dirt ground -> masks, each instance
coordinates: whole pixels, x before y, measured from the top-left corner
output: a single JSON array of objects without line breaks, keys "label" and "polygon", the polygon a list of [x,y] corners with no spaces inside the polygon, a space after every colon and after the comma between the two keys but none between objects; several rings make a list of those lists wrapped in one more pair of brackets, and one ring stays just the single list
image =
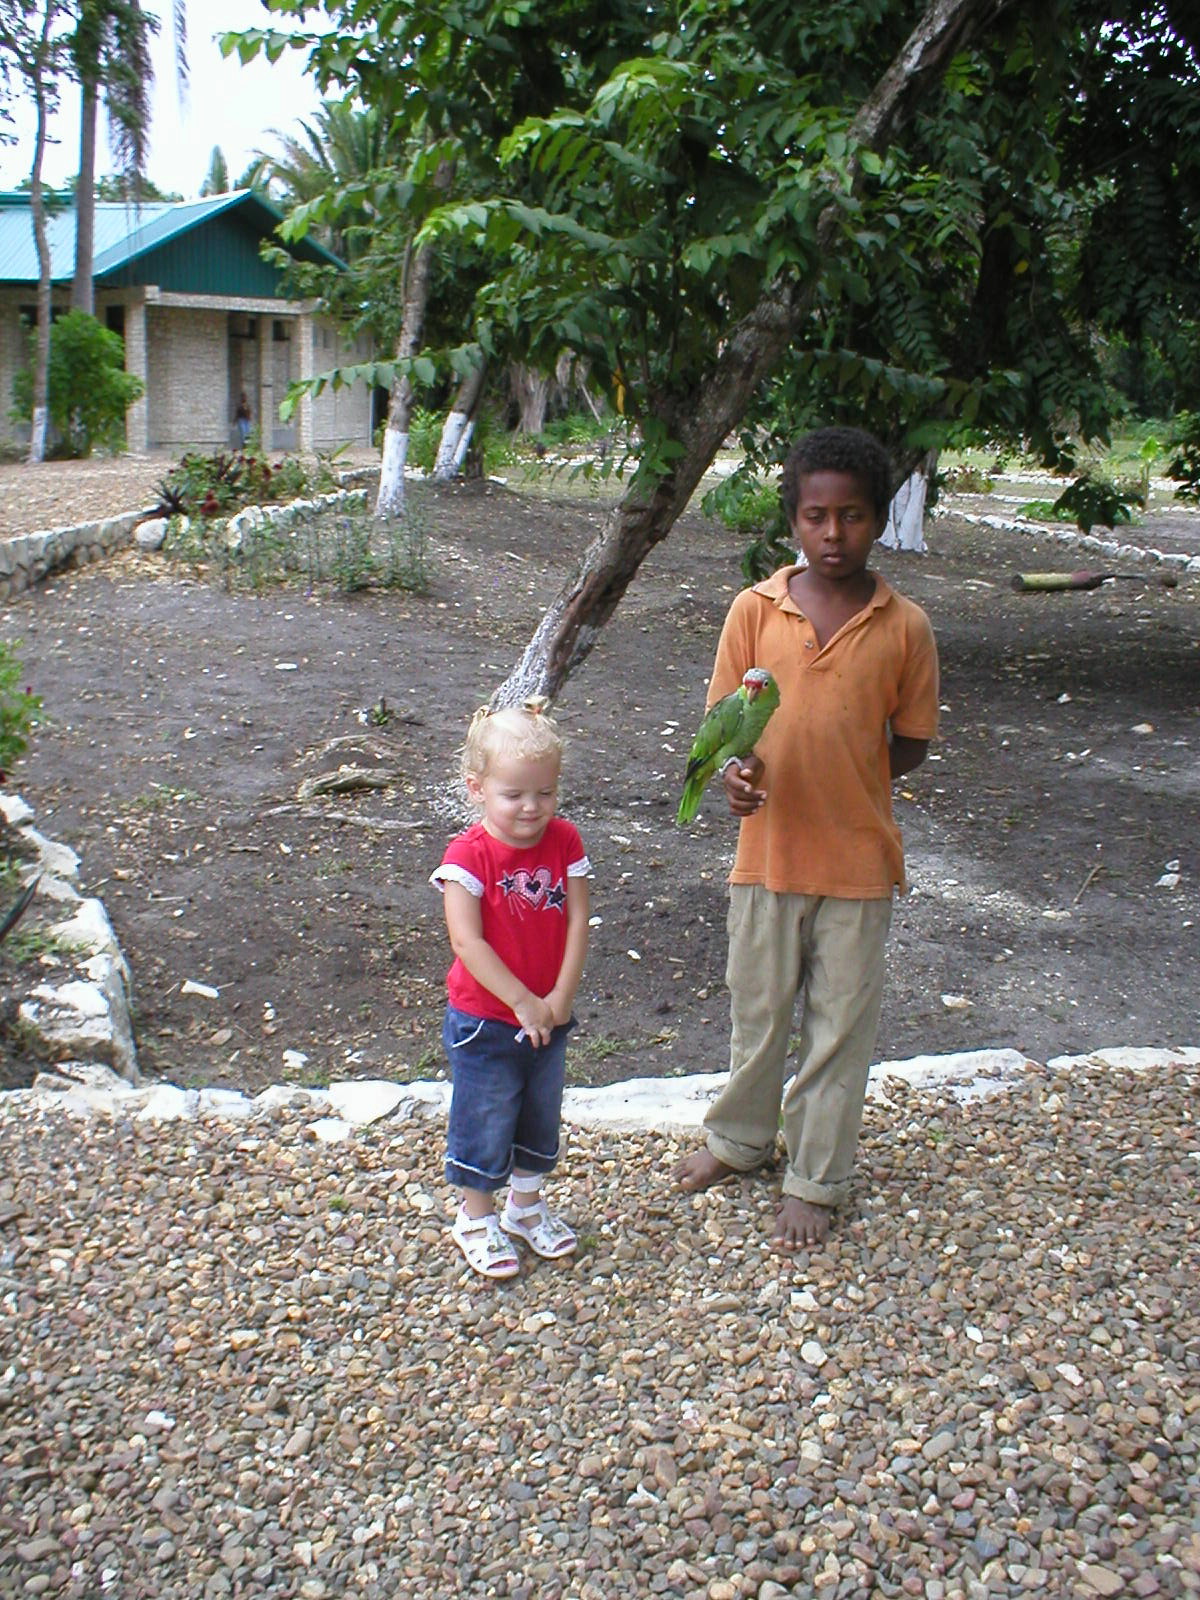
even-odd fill
[{"label": "dirt ground", "polygon": [[[429,1077],[440,1071],[440,1017],[447,950],[438,897],[426,882],[460,816],[453,761],[469,715],[511,667],[568,564],[600,525],[602,505],[488,484],[426,493],[432,587],[427,595],[274,591],[235,595],[158,557],[133,554],[53,580],[9,605],[4,625],[52,719],[9,779],[35,809],[37,826],[82,854],[82,888],[102,897],[133,972],[141,1069],[179,1083],[243,1087],[350,1076]],[[1011,593],[1012,572],[1087,564],[1052,543],[949,517],[931,523],[926,557],[879,552],[878,569],[930,611],[943,655],[943,737],[929,761],[896,788],[914,889],[896,909],[878,1057],[1011,1045],[1038,1059],[1114,1044],[1195,1044],[1200,940],[1200,577],[1163,589],[1152,564],[1124,563],[1144,579],[1057,597]],[[738,538],[690,514],[651,558],[557,708],[571,742],[561,807],[581,828],[595,867],[593,932],[570,1071],[575,1083],[720,1069],[725,1063],[724,904],[734,828],[712,792],[689,831],[673,825],[680,778],[723,613],[740,583]],[[300,785],[350,762],[387,777],[386,788],[305,797]]]}]

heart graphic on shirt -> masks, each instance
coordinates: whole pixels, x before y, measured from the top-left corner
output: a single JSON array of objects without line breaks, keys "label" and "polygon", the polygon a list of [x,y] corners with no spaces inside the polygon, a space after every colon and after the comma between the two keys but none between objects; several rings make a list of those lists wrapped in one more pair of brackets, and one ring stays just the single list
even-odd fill
[{"label": "heart graphic on shirt", "polygon": [[552,876],[548,867],[542,866],[531,872],[523,868],[518,869],[510,874],[511,892],[516,894],[536,908],[544,901],[552,886]]}]

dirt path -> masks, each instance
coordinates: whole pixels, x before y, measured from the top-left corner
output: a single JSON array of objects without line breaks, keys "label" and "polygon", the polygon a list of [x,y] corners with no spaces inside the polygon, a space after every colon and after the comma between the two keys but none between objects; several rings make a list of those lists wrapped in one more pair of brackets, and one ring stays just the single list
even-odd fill
[{"label": "dirt path", "polygon": [[[437,1071],[445,937],[428,876],[457,821],[452,756],[470,713],[511,665],[562,573],[603,515],[597,503],[547,500],[492,485],[427,494],[433,587],[426,597],[285,590],[233,595],[153,558],[132,555],[63,577],[10,605],[6,624],[53,719],[13,778],[47,831],[83,853],[85,886],[102,895],[134,972],[142,1068],[178,1081],[255,1087],[287,1077],[422,1076]],[[1194,1044],[1200,867],[1195,821],[1200,805],[1200,579],[1168,592],[1149,581],[1067,596],[1014,596],[1007,581],[1016,568],[1079,566],[1056,545],[950,519],[934,522],[926,558],[879,554],[881,571],[930,610],[943,655],[944,737],[933,758],[897,790],[915,891],[897,907],[879,1056],[1011,1044],[1039,1059],[1115,1043]],[[721,617],[740,580],[736,539],[691,515],[651,559],[558,707],[573,743],[562,796],[596,863],[594,932],[571,1071],[576,1082],[721,1068],[725,1059],[724,884],[733,831],[713,798],[686,833],[670,820]],[[354,759],[394,773],[385,791],[301,799],[302,780]],[[188,980],[218,989],[217,1000],[184,992]],[[376,727],[362,718],[382,700],[389,715]],[[1176,885],[1159,882],[1178,861]]]}]

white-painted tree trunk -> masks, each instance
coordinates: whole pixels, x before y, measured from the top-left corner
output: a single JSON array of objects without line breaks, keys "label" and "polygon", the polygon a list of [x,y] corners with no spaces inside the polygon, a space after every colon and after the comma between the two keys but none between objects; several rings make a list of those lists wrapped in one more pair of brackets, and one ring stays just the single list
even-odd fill
[{"label": "white-painted tree trunk", "polygon": [[444,482],[453,479],[457,474],[465,457],[484,390],[487,371],[487,361],[481,360],[462,380],[444,424],[433,471],[433,481]]},{"label": "white-painted tree trunk", "polygon": [[880,543],[889,548],[921,553],[926,549],[923,536],[923,527],[930,480],[936,468],[937,452],[931,452],[914,472],[906,479],[892,500],[886,528]]},{"label": "white-painted tree trunk", "polygon": [[463,431],[456,449],[453,464],[454,476],[462,470],[475,428],[475,419],[469,419]]},{"label": "white-painted tree trunk", "polygon": [[466,411],[456,410],[449,411],[444,423],[432,475],[434,480],[440,482],[448,481],[456,475],[459,456],[459,446],[470,425],[470,419]]},{"label": "white-painted tree trunk", "polygon": [[[404,370],[396,378],[391,391],[381,459],[380,482],[374,510],[375,519],[385,519],[402,515],[405,508],[405,482],[404,471],[409,441],[409,429],[414,397],[414,387],[408,371]],[[432,245],[427,244],[409,254],[405,275],[401,328],[397,344],[397,359],[406,362],[416,357],[422,346],[424,317],[427,305],[434,261]],[[453,173],[452,163],[442,162],[434,183],[443,193],[449,188]]]},{"label": "white-painted tree trunk", "polygon": [[408,429],[394,429],[389,425],[384,434],[381,460],[380,477],[376,508],[376,516],[396,515],[403,511],[405,502],[404,473],[409,441]]},{"label": "white-painted tree trunk", "polygon": [[49,415],[48,408],[45,404],[33,407],[28,461],[32,463],[39,463],[44,460],[47,440]]}]

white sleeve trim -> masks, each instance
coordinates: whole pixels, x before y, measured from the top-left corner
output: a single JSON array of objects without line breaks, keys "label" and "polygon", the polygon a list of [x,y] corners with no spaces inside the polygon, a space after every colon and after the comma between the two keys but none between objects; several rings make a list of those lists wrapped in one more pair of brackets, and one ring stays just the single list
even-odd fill
[{"label": "white sleeve trim", "polygon": [[568,877],[588,877],[593,873],[589,858],[585,854],[582,858],[568,864],[567,873]]},{"label": "white sleeve trim", "polygon": [[484,891],[484,885],[477,877],[464,867],[453,863],[442,863],[431,875],[429,881],[442,893],[444,882],[454,882],[459,884],[476,898],[482,898]]}]

